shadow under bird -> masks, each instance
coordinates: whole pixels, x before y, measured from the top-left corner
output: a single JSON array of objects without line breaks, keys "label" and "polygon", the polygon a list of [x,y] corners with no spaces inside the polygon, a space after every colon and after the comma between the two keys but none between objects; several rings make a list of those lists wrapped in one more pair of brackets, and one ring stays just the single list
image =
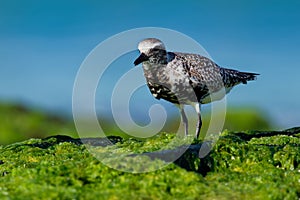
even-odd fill
[{"label": "shadow under bird", "polygon": [[188,135],[188,121],[184,109],[184,105],[192,105],[195,109],[198,116],[198,120],[196,129],[195,138],[198,138],[201,129],[202,123],[200,110],[201,104],[205,104],[214,101],[222,99],[233,87],[241,83],[246,84],[247,81],[256,80],[257,73],[241,72],[236,70],[223,68],[219,66],[214,62],[208,58],[197,54],[173,52],[167,52],[163,42],[155,38],[148,38],[141,41],[138,46],[141,55],[134,61],[134,65],[142,64],[147,84],[153,96],[157,99],[164,99],[174,104],[179,108],[185,129],[185,135]]}]

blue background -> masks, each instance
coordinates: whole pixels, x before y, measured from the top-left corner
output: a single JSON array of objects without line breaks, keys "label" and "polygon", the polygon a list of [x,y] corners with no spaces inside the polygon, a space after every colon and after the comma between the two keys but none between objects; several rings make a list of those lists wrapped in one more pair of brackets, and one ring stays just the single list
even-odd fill
[{"label": "blue background", "polygon": [[[227,101],[229,105],[248,106],[253,106],[261,109],[266,113],[280,126],[284,128],[300,125],[300,96],[299,92],[300,56],[300,1],[280,1],[276,0],[268,1],[163,1],[116,1],[112,0],[104,3],[95,0],[83,1],[76,0],[70,1],[39,1],[29,0],[25,1],[7,0],[1,0],[0,6],[0,99],[6,101],[14,101],[24,103],[50,111],[71,114],[72,110],[72,90],[77,71],[84,59],[93,48],[102,41],[113,35],[126,30],[141,27],[162,27],[177,30],[191,37],[200,43],[217,63],[222,66],[261,74],[257,82],[235,88],[228,96]],[[124,61],[128,71],[132,66],[132,62],[138,54],[132,53],[132,60]],[[149,96],[149,102],[155,101],[145,87],[140,89]],[[181,49],[170,49],[175,52]]]}]

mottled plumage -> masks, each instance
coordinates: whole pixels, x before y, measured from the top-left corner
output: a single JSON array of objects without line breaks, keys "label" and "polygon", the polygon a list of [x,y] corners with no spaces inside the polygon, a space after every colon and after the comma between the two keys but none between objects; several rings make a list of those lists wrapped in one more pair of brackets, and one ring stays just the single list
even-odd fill
[{"label": "mottled plumage", "polygon": [[[222,99],[232,88],[234,86],[241,83],[246,84],[247,81],[254,80],[258,74],[239,71],[220,67],[210,59],[200,55],[195,54],[172,52],[167,52],[164,45],[160,40],[153,38],[149,38],[140,42],[138,47],[141,53],[134,63],[136,65],[142,63],[147,84],[154,97],[158,99],[164,99],[177,105],[180,109],[183,121],[185,125],[185,134],[188,135],[188,123],[183,108],[184,105],[193,105],[197,111],[199,119],[198,122],[195,137],[198,138],[202,123],[200,112],[200,105],[213,101]],[[210,97],[214,94],[214,98]]]}]

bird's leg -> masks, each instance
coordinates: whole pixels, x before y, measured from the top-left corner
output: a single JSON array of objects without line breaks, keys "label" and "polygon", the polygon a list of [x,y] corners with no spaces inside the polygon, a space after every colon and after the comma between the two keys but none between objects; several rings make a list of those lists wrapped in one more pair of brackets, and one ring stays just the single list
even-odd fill
[{"label": "bird's leg", "polygon": [[184,105],[177,105],[180,110],[181,115],[184,126],[185,132],[185,136],[188,136],[188,121],[186,115],[184,111]]},{"label": "bird's leg", "polygon": [[195,138],[198,139],[202,125],[202,120],[201,118],[200,105],[201,107],[200,103],[196,103],[194,106],[195,109],[197,113],[198,119],[196,129]]}]

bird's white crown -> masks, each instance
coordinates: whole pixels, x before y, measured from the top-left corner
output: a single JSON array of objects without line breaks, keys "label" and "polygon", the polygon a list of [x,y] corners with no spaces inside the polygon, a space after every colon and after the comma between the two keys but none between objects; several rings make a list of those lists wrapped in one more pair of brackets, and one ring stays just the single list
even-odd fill
[{"label": "bird's white crown", "polygon": [[164,46],[163,42],[158,39],[154,38],[148,38],[143,40],[139,43],[138,48],[141,53],[146,53],[146,54],[150,51],[148,50],[155,49],[160,49],[165,50],[165,46]]}]

